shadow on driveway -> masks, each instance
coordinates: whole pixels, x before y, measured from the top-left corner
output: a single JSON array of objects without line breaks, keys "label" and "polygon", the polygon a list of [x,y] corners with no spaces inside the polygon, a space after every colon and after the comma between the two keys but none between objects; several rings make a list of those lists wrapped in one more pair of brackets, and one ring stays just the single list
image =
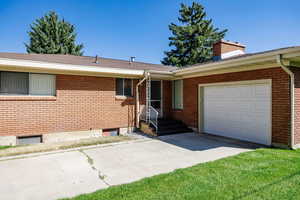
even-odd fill
[{"label": "shadow on driveway", "polygon": [[223,147],[230,147],[234,148],[236,147],[240,148],[255,149],[265,147],[267,146],[237,140],[223,137],[219,136],[205,134],[191,133],[182,133],[184,134],[179,134],[163,136],[158,137],[158,140],[186,149],[193,151],[200,151],[218,148]]}]

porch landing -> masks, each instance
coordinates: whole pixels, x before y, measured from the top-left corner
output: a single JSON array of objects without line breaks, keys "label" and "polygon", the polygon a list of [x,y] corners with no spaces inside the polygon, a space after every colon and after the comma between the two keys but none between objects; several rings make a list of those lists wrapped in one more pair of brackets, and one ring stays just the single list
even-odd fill
[{"label": "porch landing", "polygon": [[181,133],[186,133],[193,132],[193,130],[189,128],[182,122],[178,120],[170,119],[158,119],[157,124],[157,129],[151,124],[147,124],[143,122],[141,122],[141,131],[147,134],[149,134],[153,136],[160,136],[176,134]]}]

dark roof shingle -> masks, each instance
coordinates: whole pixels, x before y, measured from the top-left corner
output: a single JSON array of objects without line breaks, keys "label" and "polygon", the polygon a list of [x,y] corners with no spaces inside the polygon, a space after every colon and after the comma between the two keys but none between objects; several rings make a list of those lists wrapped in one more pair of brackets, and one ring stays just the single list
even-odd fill
[{"label": "dark roof shingle", "polygon": [[[266,54],[267,53],[279,51],[287,49],[299,48],[300,46],[289,46],[291,47],[287,47],[275,49],[259,52],[252,53],[248,53],[240,55],[227,58],[218,60],[211,60],[206,62],[190,65],[182,67],[180,68],[182,69],[186,68],[199,66],[200,68],[203,65],[213,63],[221,63],[225,61],[238,59],[242,58],[249,57],[262,54]],[[178,69],[174,68],[176,69],[171,69],[171,71],[174,71]]]},{"label": "dark roof shingle", "polygon": [[293,47],[288,47],[276,49],[260,52],[254,53],[250,53],[224,59],[215,61],[210,61],[203,63],[196,64],[179,68],[171,66],[167,66],[158,64],[154,64],[141,62],[136,62],[130,63],[129,61],[117,59],[105,58],[99,57],[98,59],[99,63],[95,63],[95,57],[87,56],[62,55],[56,54],[36,54],[14,53],[0,53],[0,58],[14,59],[23,60],[36,61],[52,63],[66,64],[86,66],[92,66],[110,68],[128,69],[139,70],[148,70],[165,71],[169,71],[171,72],[180,69],[185,69],[185,68],[201,66],[211,63],[220,63],[230,60],[235,60],[253,56],[266,53],[279,51],[287,49],[300,48],[300,46],[291,46]]},{"label": "dark roof shingle", "polygon": [[144,70],[148,70],[169,71],[175,68],[174,67],[157,64],[153,64],[141,62],[136,62],[130,63],[129,61],[116,59],[98,57],[98,63],[95,63],[95,57],[87,56],[62,55],[58,54],[39,54],[5,53],[0,53],[0,58],[15,59],[44,62],[64,64],[94,66],[98,67],[115,68],[125,69]]}]

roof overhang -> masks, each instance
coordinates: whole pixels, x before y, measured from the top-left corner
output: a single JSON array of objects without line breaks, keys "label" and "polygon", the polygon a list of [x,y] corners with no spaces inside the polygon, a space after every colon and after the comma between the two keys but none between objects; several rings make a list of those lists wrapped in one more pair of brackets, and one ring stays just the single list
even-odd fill
[{"label": "roof overhang", "polygon": [[182,78],[194,76],[201,76],[201,74],[215,73],[215,72],[219,71],[223,73],[225,69],[237,69],[244,68],[244,70],[249,70],[253,68],[251,67],[258,68],[264,68],[277,67],[276,58],[277,60],[277,55],[282,54],[284,61],[290,64],[292,63],[296,63],[300,62],[300,47],[295,47],[262,53],[234,59],[230,59],[218,62],[214,62],[210,63],[197,65],[173,71],[175,76]]},{"label": "roof overhang", "polygon": [[144,70],[134,70],[130,69],[112,68],[103,67],[87,66],[77,65],[65,64],[53,63],[43,62],[24,60],[8,59],[4,58],[0,58],[0,70],[19,71],[37,72],[42,73],[50,73],[65,74],[76,75],[99,76],[113,76],[117,77],[122,76],[136,78],[142,77],[144,73]]},{"label": "roof overhang", "polygon": [[174,79],[174,74],[173,72],[165,71],[160,71],[150,70],[147,72],[150,72],[152,78],[157,79],[166,80],[170,80]]},{"label": "roof overhang", "polygon": [[291,48],[281,49],[258,54],[216,62],[201,64],[171,71],[140,70],[132,69],[117,68],[88,66],[68,64],[53,63],[37,61],[14,59],[0,58],[0,70],[15,71],[19,71],[41,73],[66,74],[73,75],[98,76],[101,77],[117,77],[140,78],[144,76],[145,71],[149,71],[154,79],[171,80],[187,78],[199,76],[204,76],[214,74],[218,74],[238,71],[242,71],[266,68],[277,67],[276,59],[279,54],[281,54],[284,61],[287,65],[297,67],[295,66],[300,66],[300,47],[293,47]]}]

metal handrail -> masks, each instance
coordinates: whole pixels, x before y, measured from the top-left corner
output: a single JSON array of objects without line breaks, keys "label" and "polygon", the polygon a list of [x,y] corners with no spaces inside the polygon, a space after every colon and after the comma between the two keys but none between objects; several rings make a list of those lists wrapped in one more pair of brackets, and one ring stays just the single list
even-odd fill
[{"label": "metal handrail", "polygon": [[156,129],[157,131],[158,127],[158,119],[159,113],[156,109],[151,106],[149,106],[150,115],[149,119],[149,123],[151,123]]},{"label": "metal handrail", "polygon": [[[152,124],[155,128],[157,132],[158,126],[158,119],[159,113],[156,109],[151,106],[151,78],[150,73],[146,73],[148,74],[145,74],[145,79],[144,77],[143,81],[146,80],[146,104],[142,111],[140,111],[139,106],[138,104],[138,109],[137,113],[140,120],[144,120],[147,124]],[[137,101],[138,103],[138,100]]]}]

